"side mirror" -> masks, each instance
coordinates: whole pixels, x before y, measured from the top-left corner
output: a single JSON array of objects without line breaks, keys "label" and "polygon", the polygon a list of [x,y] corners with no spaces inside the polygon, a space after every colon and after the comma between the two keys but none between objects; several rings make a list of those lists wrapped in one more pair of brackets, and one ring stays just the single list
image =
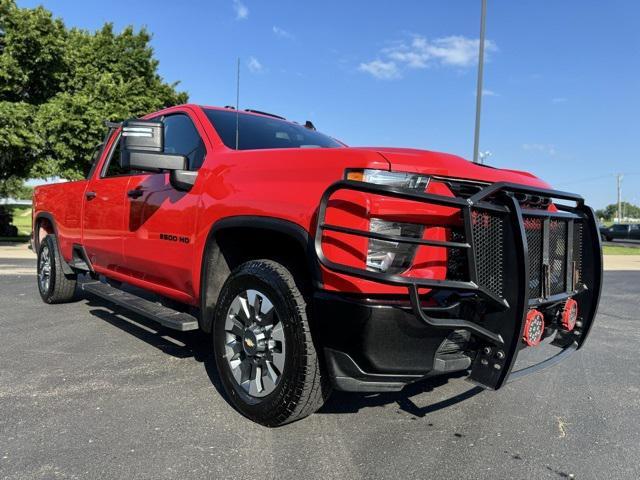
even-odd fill
[{"label": "side mirror", "polygon": [[188,171],[188,161],[186,156],[164,152],[164,124],[156,120],[128,120],[123,123],[120,141],[121,151],[120,165],[127,170],[137,170],[147,172],[158,172],[169,171],[171,184],[178,190],[187,191],[191,189],[197,177],[197,172]]},{"label": "side mirror", "polygon": [[164,149],[164,126],[161,121],[153,120],[128,120],[122,123],[121,146],[122,150],[144,151],[162,153]]}]

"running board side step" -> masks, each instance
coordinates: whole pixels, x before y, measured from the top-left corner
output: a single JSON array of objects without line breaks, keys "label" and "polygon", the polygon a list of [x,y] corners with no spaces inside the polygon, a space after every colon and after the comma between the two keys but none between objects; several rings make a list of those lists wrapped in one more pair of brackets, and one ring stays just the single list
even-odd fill
[{"label": "running board side step", "polygon": [[163,326],[174,330],[185,331],[197,330],[199,328],[198,319],[192,315],[174,310],[158,303],[153,302],[131,293],[123,291],[108,284],[97,281],[81,282],[79,284],[83,291],[90,293],[161,324]]}]

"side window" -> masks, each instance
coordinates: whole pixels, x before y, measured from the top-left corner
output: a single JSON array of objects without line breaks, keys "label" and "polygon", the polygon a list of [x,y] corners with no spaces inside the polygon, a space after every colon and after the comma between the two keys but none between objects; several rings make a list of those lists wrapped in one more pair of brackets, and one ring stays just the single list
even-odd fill
[{"label": "side window", "polygon": [[114,133],[115,139],[114,143],[112,144],[106,160],[105,165],[103,168],[101,177],[111,177],[125,175],[133,173],[123,169],[120,165],[120,132]]},{"label": "side window", "polygon": [[204,160],[206,152],[204,144],[191,119],[186,114],[173,114],[165,117],[163,121],[165,126],[164,137],[165,153],[173,153],[185,155],[188,159],[188,168],[193,171],[198,170],[201,166]]},{"label": "side window", "polygon": [[93,174],[101,156],[102,150],[104,145],[99,143],[93,150],[91,156],[91,162],[85,165],[85,169],[84,173],[85,175],[85,179],[89,179]]}]

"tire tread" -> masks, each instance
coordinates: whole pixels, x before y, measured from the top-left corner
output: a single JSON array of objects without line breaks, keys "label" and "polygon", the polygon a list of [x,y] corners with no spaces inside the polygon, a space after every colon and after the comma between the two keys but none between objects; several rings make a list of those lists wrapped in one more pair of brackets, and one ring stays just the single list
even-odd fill
[{"label": "tire tread", "polygon": [[[42,297],[46,303],[53,304],[64,303],[72,301],[75,296],[77,281],[76,275],[66,275],[63,270],[61,261],[63,261],[60,255],[57,239],[54,235],[47,235],[42,242],[42,246],[46,242],[49,249],[52,261],[52,275],[50,280],[53,284],[48,295]],[[38,254],[38,266],[39,262],[40,253]]]}]

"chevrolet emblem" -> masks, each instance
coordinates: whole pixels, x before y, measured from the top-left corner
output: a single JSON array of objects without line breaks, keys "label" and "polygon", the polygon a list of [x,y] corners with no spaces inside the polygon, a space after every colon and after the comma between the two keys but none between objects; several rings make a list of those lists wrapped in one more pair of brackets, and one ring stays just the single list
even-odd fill
[{"label": "chevrolet emblem", "polygon": [[245,338],[245,342],[246,344],[249,348],[253,348],[255,346],[254,342],[250,339],[249,338]]}]

